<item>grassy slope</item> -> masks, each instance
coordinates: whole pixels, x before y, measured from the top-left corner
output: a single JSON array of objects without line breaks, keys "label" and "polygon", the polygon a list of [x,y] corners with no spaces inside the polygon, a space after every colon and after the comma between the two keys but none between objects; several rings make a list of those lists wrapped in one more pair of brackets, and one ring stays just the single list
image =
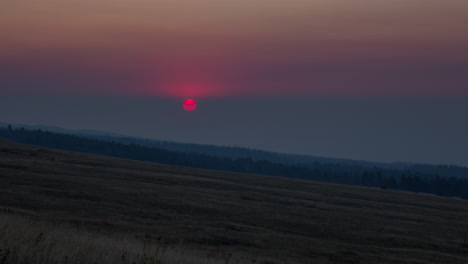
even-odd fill
[{"label": "grassy slope", "polygon": [[33,146],[20,145],[0,140],[0,206],[7,208],[19,208],[31,213],[37,218],[55,222],[66,222],[91,229],[142,237],[146,234],[156,237],[161,236],[170,243],[184,242],[204,250],[210,255],[219,252],[257,256],[267,256],[283,261],[330,263],[467,263],[468,249],[465,240],[468,235],[468,201],[402,192],[330,184],[281,178],[178,167],[45,149]]},{"label": "grassy slope", "polygon": [[58,225],[49,223],[33,221],[29,217],[7,214],[0,214],[0,264],[89,264],[192,264],[225,264],[227,258],[231,264],[247,264],[264,263],[269,259],[261,259],[242,256],[235,256],[220,253],[216,255],[209,256],[204,252],[182,245],[170,245],[156,238],[138,239],[132,236],[119,234],[107,235],[91,232],[85,229],[70,225]]}]

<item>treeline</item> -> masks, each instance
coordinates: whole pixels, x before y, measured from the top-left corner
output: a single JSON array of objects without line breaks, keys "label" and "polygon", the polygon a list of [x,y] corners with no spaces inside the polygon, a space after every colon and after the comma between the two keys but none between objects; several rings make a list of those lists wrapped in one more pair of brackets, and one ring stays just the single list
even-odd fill
[{"label": "treeline", "polygon": [[[344,159],[333,158],[305,155],[289,154],[232,146],[223,146],[166,141],[150,139],[109,135],[99,135],[79,134],[82,136],[89,138],[107,141],[112,141],[125,144],[133,144],[179,152],[204,154],[209,156],[224,157],[234,159],[250,158],[257,161],[264,160],[275,163],[298,165],[308,167],[313,169],[317,163],[324,164],[339,164],[344,171],[354,170],[356,165],[360,168],[362,174],[364,168],[371,169],[375,167],[395,170],[416,172],[424,174],[437,174],[441,176],[448,177],[453,176],[463,178],[468,178],[468,168],[458,166],[450,165],[416,164],[412,163],[383,163]],[[64,133],[59,131],[55,132]]]},{"label": "treeline", "polygon": [[378,167],[370,168],[365,166],[344,164],[315,162],[306,166],[295,164],[274,162],[249,158],[230,158],[191,152],[181,152],[135,144],[127,144],[105,140],[93,139],[85,137],[39,130],[28,130],[23,128],[15,129],[10,126],[5,129],[0,129],[0,137],[16,142],[72,151],[90,153],[115,157],[175,165],[218,170],[259,174],[320,181],[342,184],[365,186],[430,193],[445,196],[452,196],[468,199],[468,178],[446,177],[435,174],[406,170],[398,170]]}]

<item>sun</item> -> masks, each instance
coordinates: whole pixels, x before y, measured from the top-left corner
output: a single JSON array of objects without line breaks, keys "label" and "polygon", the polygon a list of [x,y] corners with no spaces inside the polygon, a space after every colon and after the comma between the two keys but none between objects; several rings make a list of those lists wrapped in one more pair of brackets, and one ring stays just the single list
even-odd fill
[{"label": "sun", "polygon": [[197,104],[195,100],[191,99],[188,99],[183,102],[183,109],[187,111],[192,111],[196,110],[197,106]]}]

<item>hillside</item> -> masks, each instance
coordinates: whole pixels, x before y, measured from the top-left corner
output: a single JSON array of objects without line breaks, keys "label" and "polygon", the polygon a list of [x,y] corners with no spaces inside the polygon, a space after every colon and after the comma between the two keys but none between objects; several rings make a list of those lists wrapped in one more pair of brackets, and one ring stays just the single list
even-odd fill
[{"label": "hillside", "polygon": [[375,167],[371,168],[353,165],[322,163],[304,164],[276,163],[266,160],[257,160],[249,157],[236,159],[184,151],[175,151],[133,143],[129,144],[125,143],[41,130],[15,129],[9,126],[6,130],[0,128],[0,137],[20,143],[30,144],[64,150],[95,154],[121,158],[198,168],[267,175],[352,185],[356,185],[428,193],[451,197],[458,197],[468,199],[468,178],[453,176],[449,177],[437,174],[430,167],[421,167],[427,169],[426,173],[410,170],[398,170]]},{"label": "hillside", "polygon": [[21,145],[0,139],[0,206],[7,209],[1,214],[21,214],[37,221],[47,221],[53,225],[72,225],[96,232],[119,234],[139,240],[150,237],[161,237],[170,244],[185,244],[209,255],[220,254],[239,256],[252,256],[259,259],[267,257],[271,259],[262,263],[441,263],[465,264],[468,257],[468,201],[459,199],[372,188],[358,187],[274,177],[181,167],[54,150],[28,145]]},{"label": "hillside", "polygon": [[[345,170],[349,171],[356,170],[363,171],[375,168],[390,170],[395,170],[406,173],[436,174],[445,177],[453,177],[468,178],[468,168],[454,165],[444,165],[422,164],[403,162],[387,163],[337,158],[281,153],[235,146],[223,146],[176,142],[158,139],[154,139],[134,137],[127,136],[109,132],[90,130],[77,130],[65,129],[60,127],[39,125],[11,124],[15,128],[19,128],[23,127],[30,130],[38,130],[49,131],[111,142],[115,142],[129,145],[134,144],[142,146],[150,147],[179,152],[189,152],[199,154],[225,158],[240,159],[250,158],[257,161],[264,160],[274,163],[280,163],[290,165],[299,165],[308,167],[313,169],[317,163],[324,164],[335,164],[341,166]],[[0,121],[0,128],[6,129],[9,124]]]}]

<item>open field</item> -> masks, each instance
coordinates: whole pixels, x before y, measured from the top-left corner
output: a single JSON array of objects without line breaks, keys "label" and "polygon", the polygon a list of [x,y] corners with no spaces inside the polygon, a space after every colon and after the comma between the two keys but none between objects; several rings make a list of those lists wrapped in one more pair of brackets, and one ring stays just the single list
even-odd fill
[{"label": "open field", "polygon": [[181,244],[177,245],[169,245],[158,238],[147,237],[141,240],[128,235],[116,234],[101,234],[97,232],[91,232],[84,229],[69,225],[58,226],[54,224],[43,222],[38,222],[24,216],[3,213],[0,217],[0,263],[45,264],[68,264],[91,263],[134,264],[132,263],[147,264],[225,264],[226,262],[240,264],[268,263],[268,259],[251,258],[247,256],[218,253],[210,256],[193,248]]},{"label": "open field", "polygon": [[[36,223],[44,223],[52,234],[71,234],[64,237],[78,237],[81,245],[102,252],[111,252],[121,257],[120,253],[109,249],[107,243],[140,245],[147,239],[161,239],[170,250],[196,249],[196,254],[185,254],[206,260],[214,258],[221,263],[235,263],[242,258],[267,263],[435,263],[466,264],[468,257],[468,200],[369,188],[346,186],[281,178],[179,167],[39,148],[0,140],[0,206],[4,208],[0,222],[26,222],[17,228],[31,232],[7,231],[21,238],[6,241],[5,237],[0,237],[0,249],[19,241],[29,241],[41,232]],[[92,234],[113,241],[99,244],[82,238]],[[64,238],[56,235],[58,243]],[[116,263],[102,261],[98,263]],[[18,221],[10,220],[19,217]]]}]

